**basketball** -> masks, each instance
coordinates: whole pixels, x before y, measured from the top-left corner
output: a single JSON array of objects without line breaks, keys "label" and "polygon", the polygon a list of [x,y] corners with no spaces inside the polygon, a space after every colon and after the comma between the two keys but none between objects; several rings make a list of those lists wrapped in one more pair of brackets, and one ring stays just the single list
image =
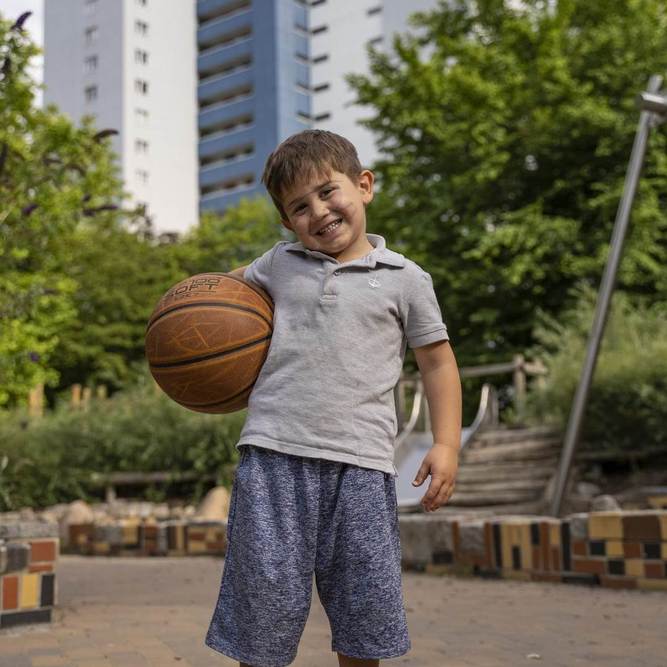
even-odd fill
[{"label": "basketball", "polygon": [[265,291],[239,277],[223,273],[205,273],[190,277],[178,283],[166,292],[156,306],[148,322],[145,338],[145,351],[151,373],[158,385],[170,398],[190,410],[207,413],[230,413],[247,407],[247,401],[267,355],[273,330],[273,302]]}]

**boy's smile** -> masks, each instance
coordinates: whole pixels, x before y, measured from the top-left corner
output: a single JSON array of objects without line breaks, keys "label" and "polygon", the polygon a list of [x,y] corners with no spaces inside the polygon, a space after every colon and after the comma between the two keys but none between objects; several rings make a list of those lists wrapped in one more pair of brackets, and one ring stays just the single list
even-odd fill
[{"label": "boy's smile", "polygon": [[287,219],[282,221],[283,225],[295,233],[299,241],[308,249],[324,253],[336,259],[341,263],[362,257],[374,249],[366,237],[366,225],[365,206],[373,199],[373,174],[368,170],[363,170],[354,182],[346,174],[334,171],[314,176],[286,190],[281,198]]}]

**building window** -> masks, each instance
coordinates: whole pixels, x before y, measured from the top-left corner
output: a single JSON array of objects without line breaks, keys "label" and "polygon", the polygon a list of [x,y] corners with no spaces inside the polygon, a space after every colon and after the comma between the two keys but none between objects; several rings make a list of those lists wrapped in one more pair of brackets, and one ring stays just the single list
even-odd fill
[{"label": "building window", "polygon": [[96,71],[98,66],[98,55],[94,55],[85,58],[84,65],[84,72],[88,73]]},{"label": "building window", "polygon": [[97,0],[85,0],[84,9],[84,14],[86,15],[90,15],[94,14],[97,8]]},{"label": "building window", "polygon": [[145,7],[147,6],[147,0],[135,0],[135,1],[138,6]]},{"label": "building window", "polygon": [[135,62],[141,64],[148,64],[148,52],[144,50],[140,49],[135,49]]},{"label": "building window", "polygon": [[86,102],[91,102],[96,100],[98,96],[98,89],[96,85],[91,85],[84,88],[85,98]]},{"label": "building window", "polygon": [[140,20],[136,20],[135,23],[135,33],[144,36],[146,36],[148,32],[148,24],[145,22]]},{"label": "building window", "polygon": [[145,95],[148,94],[148,82],[140,79],[135,79],[135,92]]},{"label": "building window", "polygon": [[143,169],[137,169],[135,172],[136,180],[143,184],[148,184],[149,176],[149,172]]},{"label": "building window", "polygon": [[91,45],[96,41],[98,37],[98,29],[96,26],[92,26],[85,29],[85,45]]},{"label": "building window", "polygon": [[367,15],[370,16],[375,15],[381,13],[382,9],[382,5],[378,5],[378,6],[370,8],[367,11]]},{"label": "building window", "polygon": [[149,113],[147,110],[140,108],[135,108],[135,118],[138,124],[145,125],[148,123],[148,119]]},{"label": "building window", "polygon": [[135,142],[135,151],[136,153],[140,153],[147,154],[148,152],[148,142],[144,140],[140,139],[136,139]]}]

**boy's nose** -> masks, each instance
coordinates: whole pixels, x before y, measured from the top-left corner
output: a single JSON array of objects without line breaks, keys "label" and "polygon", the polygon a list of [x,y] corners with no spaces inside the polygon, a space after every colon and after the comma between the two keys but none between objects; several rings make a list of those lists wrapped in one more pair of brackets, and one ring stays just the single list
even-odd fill
[{"label": "boy's nose", "polygon": [[316,202],[312,208],[313,213],[313,217],[317,220],[324,218],[328,215],[328,208],[324,202]]}]

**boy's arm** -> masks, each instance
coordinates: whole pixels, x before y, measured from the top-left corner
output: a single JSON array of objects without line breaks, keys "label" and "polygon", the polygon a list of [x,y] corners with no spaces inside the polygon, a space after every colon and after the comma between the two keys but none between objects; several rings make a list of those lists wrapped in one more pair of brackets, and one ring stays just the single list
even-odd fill
[{"label": "boy's arm", "polygon": [[421,502],[427,510],[434,510],[446,503],[453,492],[458,465],[458,457],[461,439],[462,408],[461,387],[457,364],[449,341],[444,340],[413,349],[423,381],[429,407],[434,444],[423,460],[413,484],[419,487],[430,471],[431,479],[428,490]]}]

